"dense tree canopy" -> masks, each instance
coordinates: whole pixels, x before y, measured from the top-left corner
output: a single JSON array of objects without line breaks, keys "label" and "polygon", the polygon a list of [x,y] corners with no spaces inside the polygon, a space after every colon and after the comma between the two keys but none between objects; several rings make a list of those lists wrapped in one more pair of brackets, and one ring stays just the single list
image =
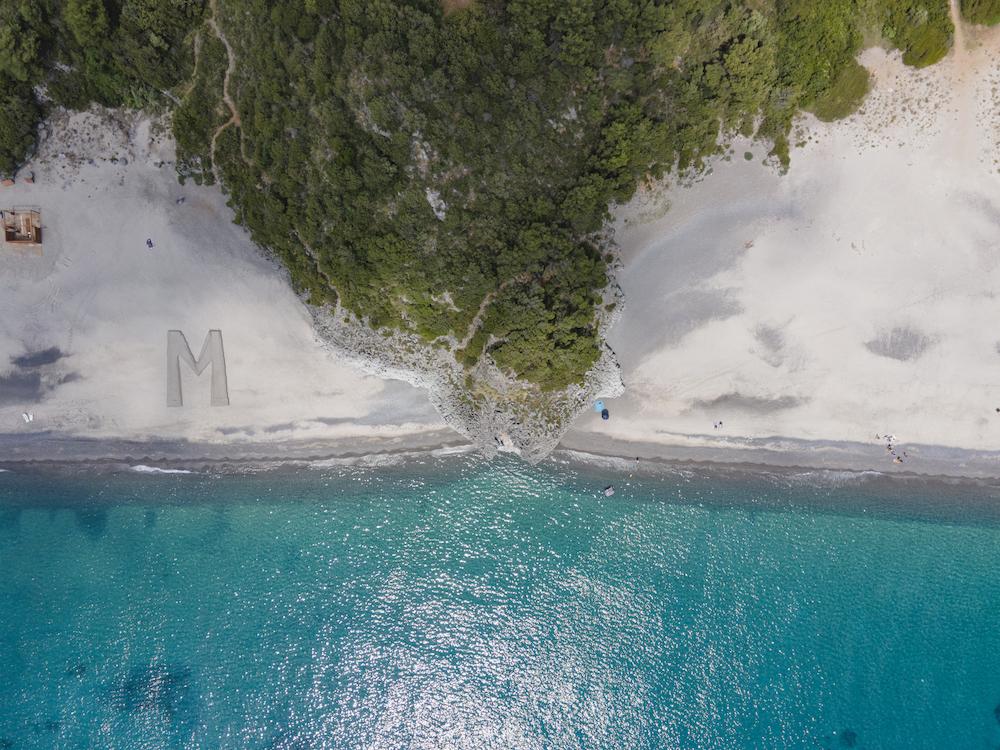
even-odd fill
[{"label": "dense tree canopy", "polygon": [[[239,220],[286,262],[294,282],[317,302],[336,300],[377,327],[398,327],[454,349],[468,366],[487,354],[501,367],[549,389],[579,380],[598,355],[595,313],[608,278],[599,234],[611,202],[628,200],[642,178],[696,166],[736,132],[768,139],[779,162],[788,160],[787,135],[794,115],[805,108],[828,120],[853,112],[867,91],[868,75],[854,60],[865,38],[900,48],[907,64],[928,65],[946,54],[952,36],[946,0],[483,0],[446,4],[432,0],[219,0],[214,20],[235,52],[229,90],[239,115],[232,123],[221,99],[227,51],[207,19],[213,10],[197,0],[0,0],[0,95],[11,104],[0,120],[0,168],[8,171],[31,145],[32,123],[41,115],[29,85],[40,84],[55,103],[77,107],[93,102],[135,106],[167,96],[173,101],[179,172],[200,181],[221,173]],[[992,0],[964,0],[963,6],[986,7]]]},{"label": "dense tree canopy", "polygon": [[34,129],[40,114],[39,108],[35,102],[31,88],[28,84],[19,82],[7,76],[0,76],[0,148],[0,173],[10,173],[15,169],[18,163],[34,142]]},{"label": "dense tree canopy", "polygon": [[963,16],[973,23],[991,25],[1000,22],[1000,0],[961,0],[961,8]]}]

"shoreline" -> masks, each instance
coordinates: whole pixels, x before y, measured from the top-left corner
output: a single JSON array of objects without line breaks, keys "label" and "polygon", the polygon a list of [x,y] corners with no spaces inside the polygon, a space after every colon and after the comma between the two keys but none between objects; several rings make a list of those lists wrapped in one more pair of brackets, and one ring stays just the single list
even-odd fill
[{"label": "shoreline", "polygon": [[752,440],[734,439],[730,445],[704,445],[628,440],[582,431],[569,431],[560,444],[559,450],[577,453],[597,459],[653,461],[686,466],[715,466],[735,468],[778,470],[847,472],[858,474],[872,472],[888,476],[983,480],[1000,479],[1000,451],[978,451],[947,446],[906,443],[905,448],[910,456],[905,464],[893,464],[878,444],[841,441],[809,441],[777,436]]},{"label": "shoreline", "polygon": [[[670,458],[954,476],[993,477],[1000,471],[1000,342],[989,324],[1000,308],[995,290],[1000,274],[994,242],[1000,207],[996,79],[1000,35],[984,31],[970,44],[929,69],[907,69],[898,55],[871,48],[858,59],[872,74],[872,89],[858,113],[833,124],[804,115],[796,122],[796,145],[787,174],[772,170],[760,145],[736,139],[727,154],[690,185],[667,181],[647,186],[613,214],[622,267],[618,280],[626,297],[622,317],[607,339],[621,363],[625,394],[603,398],[611,422],[592,412],[580,417],[560,445],[593,453],[666,456]],[[874,440],[876,433],[898,435],[893,441],[909,453],[900,466]]]},{"label": "shoreline", "polygon": [[[454,456],[475,456],[486,462],[473,443],[449,429],[400,437],[258,443],[202,443],[174,440],[132,440],[90,439],[61,435],[37,435],[25,446],[24,435],[0,434],[0,469],[10,475],[84,469],[154,475],[181,473],[243,474],[288,469],[318,469],[352,465],[380,466]],[[810,473],[897,480],[982,486],[1000,480],[1000,452],[957,449],[944,446],[906,445],[918,459],[904,466],[888,463],[878,453],[877,447],[856,443],[809,442],[778,438],[752,446],[702,446],[637,442],[570,432],[542,465],[574,464],[591,472],[604,468],[617,475],[635,472],[642,476],[664,472],[690,471],[712,475],[798,475]],[[10,449],[14,441],[21,443],[15,453]]]},{"label": "shoreline", "polygon": [[[591,465],[614,461],[723,469],[869,472],[887,476],[1000,480],[1000,342],[989,327],[968,322],[990,320],[1000,311],[1000,271],[993,242],[1000,214],[995,133],[979,132],[974,149],[958,148],[952,133],[956,113],[992,112],[1000,95],[964,74],[1000,62],[1000,36],[924,72],[905,68],[897,56],[869,49],[861,60],[873,73],[873,89],[860,112],[833,125],[802,117],[797,126],[801,139],[788,174],[778,175],[755,144],[737,141],[690,186],[660,183],[615,210],[614,310],[609,315],[601,362],[571,400],[582,411],[560,439],[546,431],[544,449],[525,454],[530,464],[552,449]],[[46,235],[45,254],[36,259],[0,255],[0,364],[0,467],[157,465],[253,468],[328,461],[368,461],[440,451],[503,451],[521,444],[538,415],[526,407],[513,423],[498,418],[504,393],[473,409],[452,400],[460,373],[443,360],[388,362],[386,340],[318,316],[290,288],[287,275],[236,225],[219,189],[176,184],[171,143],[152,138],[150,121],[137,114],[116,125],[94,113],[81,113],[53,122],[36,158],[35,181],[6,188],[10,202],[43,206]],[[205,331],[224,331],[230,402],[225,410],[210,407],[206,385],[185,370],[183,410],[165,404],[164,335],[185,330],[195,348]],[[901,436],[906,463],[893,464],[874,434],[889,431]],[[935,103],[904,122],[896,114],[922,97]],[[586,407],[597,396],[608,404],[610,423]],[[101,229],[112,221],[125,223],[110,240]]]},{"label": "shoreline", "polygon": [[[633,457],[603,453],[587,453],[562,446],[535,467],[510,458],[485,458],[469,442],[455,441],[450,445],[382,446],[382,452],[362,454],[345,445],[331,453],[329,446],[313,446],[317,452],[237,458],[131,458],[124,456],[72,460],[44,459],[0,462],[0,506],[26,507],[38,505],[28,488],[42,486],[62,487],[67,481],[73,489],[61,492],[59,505],[100,502],[105,489],[127,481],[131,500],[152,506],[177,501],[157,493],[154,488],[197,486],[219,482],[247,480],[247,487],[273,487],[275,482],[303,482],[311,486],[329,485],[331,477],[369,476],[371,472],[417,476],[429,482],[463,476],[470,471],[491,471],[490,464],[501,461],[500,474],[538,471],[570,484],[602,503],[634,502],[636,493],[653,491],[661,502],[707,509],[737,507],[751,513],[801,510],[866,517],[882,517],[934,523],[1000,524],[1000,475],[980,476],[810,466],[789,461],[783,464],[754,462],[747,460],[661,456],[643,459],[637,467]],[[606,499],[601,490],[610,483],[617,489],[615,496]],[[107,448],[108,441],[91,441],[99,444]],[[147,484],[149,478],[166,481]]]},{"label": "shoreline", "polygon": [[[439,451],[454,452],[472,451],[475,446],[452,430],[437,430],[392,437],[354,437],[339,439],[258,443],[244,442],[208,443],[171,439],[150,440],[96,439],[62,435],[37,434],[28,441],[18,434],[0,434],[0,468],[11,470],[27,467],[105,466],[111,468],[155,464],[157,468],[198,468],[213,467],[217,469],[252,470],[274,468],[285,465],[331,461],[362,461],[415,454],[432,454]],[[12,451],[13,443],[20,444]]]},{"label": "shoreline", "polygon": [[[152,450],[185,457],[270,457],[274,444],[335,444],[335,452],[373,452],[371,440],[391,447],[451,441],[446,424],[425,391],[384,372],[364,372],[322,340],[308,308],[290,285],[288,273],[238,225],[219,188],[177,182],[172,141],[156,135],[155,122],[141,112],[117,113],[96,108],[80,113],[59,112],[45,124],[48,130],[30,166],[34,179],[2,188],[8,205],[39,206],[45,235],[41,254],[0,253],[0,459],[26,457],[64,459],[143,455]],[[180,331],[196,352],[209,331],[217,331],[223,342],[225,408],[215,408],[207,379],[179,366],[179,404],[164,366],[170,331]],[[208,448],[180,449],[186,443]]]}]

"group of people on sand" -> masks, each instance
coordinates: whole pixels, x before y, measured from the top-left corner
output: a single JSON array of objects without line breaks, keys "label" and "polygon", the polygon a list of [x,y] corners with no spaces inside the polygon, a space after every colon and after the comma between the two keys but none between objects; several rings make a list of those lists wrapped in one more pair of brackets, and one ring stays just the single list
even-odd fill
[{"label": "group of people on sand", "polygon": [[886,450],[893,458],[893,463],[903,464],[905,458],[908,458],[906,451],[900,450],[898,446],[894,446],[896,439],[895,435],[889,434],[881,435],[876,433],[876,440],[886,440]]},{"label": "group of people on sand", "polygon": [[719,429],[723,427],[723,423],[721,420],[713,423],[713,428],[715,429]]}]

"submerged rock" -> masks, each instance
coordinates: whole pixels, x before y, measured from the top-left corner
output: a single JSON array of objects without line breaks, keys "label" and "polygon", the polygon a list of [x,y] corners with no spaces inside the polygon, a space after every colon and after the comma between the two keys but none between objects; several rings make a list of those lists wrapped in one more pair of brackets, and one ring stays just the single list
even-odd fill
[{"label": "submerged rock", "polygon": [[173,665],[153,665],[133,670],[116,693],[116,703],[120,711],[131,714],[158,714],[164,717],[172,724],[186,726],[194,723],[194,715],[195,711],[191,670],[185,667]]},{"label": "submerged rock", "polygon": [[310,737],[301,735],[297,733],[283,735],[276,737],[268,750],[312,750],[317,747],[317,743]]},{"label": "submerged rock", "polygon": [[76,522],[79,529],[92,539],[96,540],[101,538],[106,532],[108,521],[108,514],[106,510],[93,508],[84,508],[75,511],[76,517]]}]

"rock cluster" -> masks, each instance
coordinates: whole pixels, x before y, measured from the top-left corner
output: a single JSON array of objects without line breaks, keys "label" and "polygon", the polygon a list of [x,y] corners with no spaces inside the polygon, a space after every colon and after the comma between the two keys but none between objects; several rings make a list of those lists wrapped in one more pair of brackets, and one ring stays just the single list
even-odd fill
[{"label": "rock cluster", "polygon": [[[470,440],[484,455],[491,457],[500,452],[515,453],[534,464],[552,452],[575,417],[587,410],[597,397],[617,397],[624,391],[619,365],[612,350],[603,342],[601,355],[582,383],[556,392],[545,392],[502,371],[486,357],[470,370],[463,368],[448,349],[427,344],[414,335],[397,332],[374,331],[343,308],[313,308],[314,324],[322,342],[339,357],[376,376],[401,380],[427,390],[431,401],[448,425]],[[621,313],[624,299],[620,288],[613,281],[603,294],[606,301],[599,316],[599,332],[602,339]]]}]

